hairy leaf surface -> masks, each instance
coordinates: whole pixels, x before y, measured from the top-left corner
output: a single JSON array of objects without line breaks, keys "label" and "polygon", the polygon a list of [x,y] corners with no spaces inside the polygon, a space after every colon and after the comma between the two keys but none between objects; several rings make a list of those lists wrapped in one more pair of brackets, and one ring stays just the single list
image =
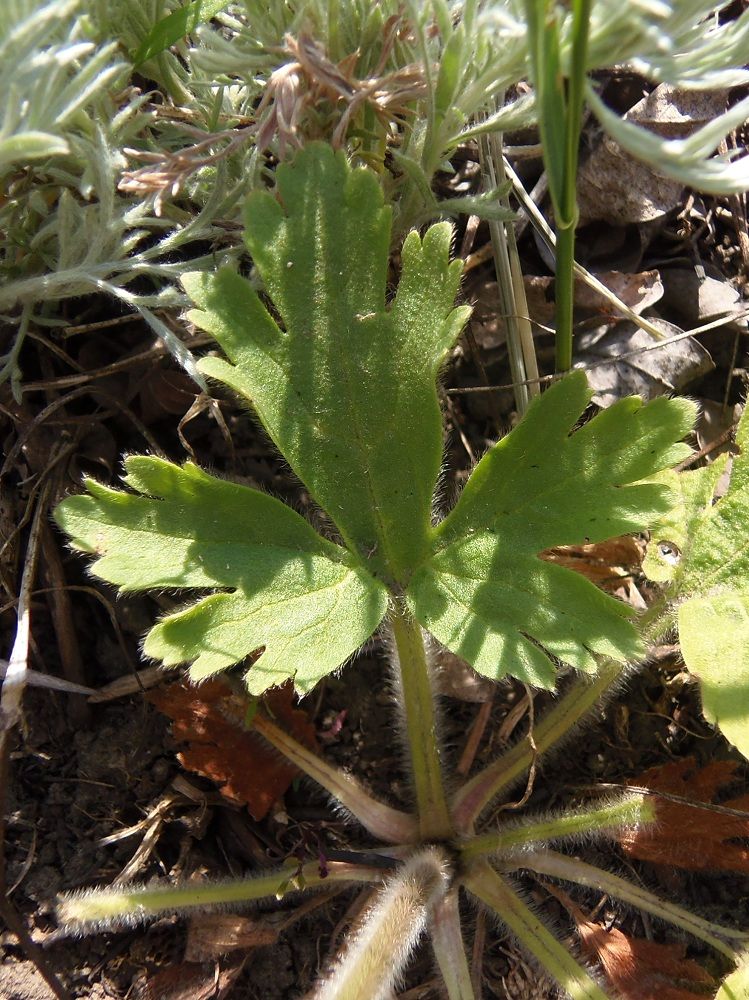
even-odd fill
[{"label": "hairy leaf surface", "polygon": [[385,308],[391,219],[376,178],[368,169],[350,169],[344,155],[315,143],[276,171],[280,201],[261,191],[250,196],[246,210],[246,240],[280,322],[271,316],[248,281],[227,269],[215,275],[194,274],[183,277],[184,288],[200,308],[190,314],[194,322],[217,338],[229,361],[208,357],[199,366],[204,373],[224,382],[249,400],[278,448],[336,524],[349,547],[368,559],[371,571],[400,582],[428,553],[432,498],[442,456],[442,423],[435,381],[438,370],[467,317],[467,308],[453,309],[462,265],[448,260],[452,228],[443,223],[430,228],[422,240],[415,231],[408,236],[402,251],[402,273],[395,299]]},{"label": "hairy leaf surface", "polygon": [[322,144],[312,144],[277,169],[277,197],[258,191],[247,200],[247,241],[268,300],[232,269],[186,275],[183,284],[197,306],[190,317],[213,335],[226,355],[202,359],[200,369],[239,392],[252,406],[277,447],[339,529],[345,548],[324,540],[299,515],[262,493],[213,478],[190,464],[180,467],[152,458],[127,459],[129,494],[88,482],[88,494],[64,501],[56,517],[78,547],[99,556],[93,572],[125,590],[165,588],[213,591],[158,623],[145,640],[145,653],[169,664],[188,662],[196,680],[259,653],[247,676],[250,690],[257,693],[290,677],[302,692],[346,660],[378,627],[390,598],[405,594],[417,619],[441,641],[491,679],[509,673],[545,687],[554,684],[554,657],[585,670],[594,670],[596,653],[625,660],[641,652],[630,609],[572,571],[538,558],[549,547],[594,542],[650,526],[669,509],[665,486],[641,481],[685,457],[687,446],[675,444],[692,423],[690,404],[662,399],[645,406],[636,398],[623,400],[572,434],[591,395],[584,373],[573,373],[537,400],[516,429],[487,453],[472,474],[455,508],[437,528],[432,527],[432,505],[444,444],[436,383],[438,369],[461,329],[468,310],[453,308],[462,264],[449,261],[451,228],[441,224],[408,236],[401,252],[402,274],[392,301],[386,301],[391,217],[375,175]]},{"label": "hairy leaf surface", "polygon": [[683,656],[688,669],[700,679],[704,715],[745,755],[749,758],[749,531],[747,527],[747,512],[749,508],[749,419],[745,410],[739,424],[736,440],[742,452],[734,458],[728,493],[713,507],[704,507],[674,579],[675,593],[688,598],[678,608],[679,634]]},{"label": "hairy leaf surface", "polygon": [[387,609],[386,589],[367,574],[347,551],[321,538],[303,518],[279,501],[258,491],[212,477],[190,463],[181,467],[157,458],[131,457],[126,460],[128,494],[87,480],[88,494],[67,498],[56,510],[57,523],[70,535],[75,548],[97,555],[93,573],[127,592],[155,588],[223,590],[165,618],[152,629],[145,642],[145,652],[167,664],[192,663],[191,676],[196,681],[226,668],[265,648],[246,676],[249,689],[256,694],[291,677],[299,691],[309,690],[320,678],[338,667],[373,633]]},{"label": "hairy leaf surface", "polygon": [[592,671],[596,653],[627,661],[642,652],[629,607],[602,593],[581,575],[537,558],[540,551],[556,545],[601,541],[621,533],[644,529],[669,509],[668,491],[659,484],[638,482],[689,455],[688,446],[674,443],[690,429],[695,411],[689,402],[658,399],[644,407],[637,396],[622,400],[571,434],[591,395],[583,372],[566,377],[536,401],[518,426],[486,454],[472,474],[454,509],[436,530],[434,555],[415,573],[408,592],[415,615],[441,642],[473,664],[480,673],[496,678],[508,673],[538,685],[552,686],[555,672],[549,653],[578,668]]}]

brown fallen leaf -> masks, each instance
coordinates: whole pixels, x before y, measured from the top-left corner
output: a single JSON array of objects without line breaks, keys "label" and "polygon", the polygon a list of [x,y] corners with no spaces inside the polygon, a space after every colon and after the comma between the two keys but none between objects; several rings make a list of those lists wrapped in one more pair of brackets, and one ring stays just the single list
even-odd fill
[{"label": "brown fallen leaf", "polygon": [[[714,993],[714,980],[698,963],[685,958],[685,947],[677,944],[667,945],[641,938],[631,937],[614,928],[608,930],[590,920],[576,921],[584,951],[599,960],[609,981],[622,1000],[703,1000]],[[711,987],[697,993],[686,986],[703,986]]]},{"label": "brown fallen leaf", "polygon": [[262,920],[231,913],[204,913],[192,918],[188,925],[185,953],[185,961],[198,963],[212,960],[231,951],[275,944],[279,936],[278,930]]},{"label": "brown fallen leaf", "polygon": [[[545,883],[545,888],[561,902],[573,918],[586,956],[599,962],[607,978],[620,1000],[704,1000],[714,992],[715,982],[704,968],[685,957],[686,948],[680,944],[662,944],[644,939],[632,937],[615,928],[608,930],[585,915],[567,893],[557,887]],[[697,987],[700,992],[694,992],[692,987]]]},{"label": "brown fallen leaf", "polygon": [[[640,860],[695,871],[703,870],[749,872],[749,848],[734,840],[749,838],[749,816],[733,815],[713,809],[704,809],[657,796],[657,822],[653,826],[623,830],[617,838],[627,854]],[[737,764],[727,761],[713,762],[701,768],[691,758],[648,769],[633,784],[698,802],[711,803],[718,790],[734,781]],[[721,807],[749,813],[749,794],[721,803]]]},{"label": "brown fallen leaf", "polygon": [[632,536],[621,536],[603,542],[580,545],[558,546],[540,553],[540,558],[573,570],[610,592],[617,591],[621,587],[622,579],[640,568],[644,555],[644,547]]},{"label": "brown fallen leaf", "polygon": [[[506,341],[506,324],[501,312],[499,293],[496,282],[486,281],[477,285],[471,292],[474,308],[471,323],[471,329],[478,345],[485,350],[492,350]],[[658,270],[651,270],[633,274],[614,271],[597,272],[596,277],[637,314],[658,302],[664,293]],[[529,317],[533,323],[542,327],[554,327],[554,279],[549,276],[524,275],[523,280]],[[574,289],[575,308],[584,314],[599,313],[608,316],[612,314],[612,304],[603,294],[592,288],[581,278],[576,278]]]},{"label": "brown fallen leaf", "polygon": [[[603,135],[599,144],[579,169],[577,181],[577,193],[581,222],[600,219],[615,225],[646,222],[661,217],[675,208],[681,202],[683,187],[681,183],[659,175],[649,166],[631,156],[607,135]],[[667,138],[683,138],[722,112],[726,103],[726,91],[700,91],[682,90],[664,83],[640,100],[624,115],[625,119]]]},{"label": "brown fallen leaf", "polygon": [[[245,805],[255,820],[262,820],[277,799],[281,797],[299,772],[244,725],[250,703],[249,699],[236,693],[223,680],[215,679],[196,687],[181,682],[153,690],[147,696],[157,708],[172,719],[174,739],[189,744],[177,757],[185,768],[209,778],[218,784],[222,795],[234,803]],[[271,715],[296,739],[311,749],[317,749],[314,727],[305,712],[294,707],[293,687],[290,683],[266,693],[262,702]]]},{"label": "brown fallen leaf", "polygon": [[589,381],[595,392],[593,399],[597,406],[606,407],[625,396],[636,394],[647,400],[682,389],[690,382],[710,371],[715,366],[708,351],[693,337],[672,340],[685,332],[679,327],[660,318],[651,318],[650,322],[660,330],[668,341],[661,346],[645,331],[628,321],[608,323],[581,332],[576,338],[575,363],[584,365],[588,370]]},{"label": "brown fallen leaf", "polygon": [[[704,264],[699,271],[695,266],[676,266],[664,268],[662,272],[663,302],[668,314],[687,327],[693,327],[724,315],[740,314],[745,305],[739,290],[725,278],[719,270],[709,264]],[[739,321],[742,329],[746,330],[746,319]]]},{"label": "brown fallen leaf", "polygon": [[434,664],[434,680],[439,694],[455,698],[465,702],[482,703],[490,701],[496,693],[496,686],[494,682],[479,675],[469,664],[445,647],[436,652]]},{"label": "brown fallen leaf", "polygon": [[244,966],[246,958],[242,956],[227,967],[218,968],[213,964],[200,964],[184,962],[160,970],[146,980],[135,992],[135,1000],[220,1000],[228,995],[228,992],[236,981]]}]

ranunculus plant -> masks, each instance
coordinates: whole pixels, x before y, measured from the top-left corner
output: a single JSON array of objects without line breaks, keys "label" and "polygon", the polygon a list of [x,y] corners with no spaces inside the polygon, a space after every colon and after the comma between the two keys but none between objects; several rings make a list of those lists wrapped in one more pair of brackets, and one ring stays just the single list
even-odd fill
[{"label": "ranunculus plant", "polygon": [[[136,455],[126,459],[125,492],[88,480],[85,492],[59,505],[55,518],[77,549],[94,556],[93,573],[127,592],[161,589],[197,592],[188,604],[159,621],[145,639],[145,654],[168,665],[187,664],[194,682],[239,666],[248,690],[257,695],[290,679],[302,696],[348,661],[378,629],[390,638],[414,798],[409,812],[374,799],[358,782],[297,743],[260,709],[251,723],[259,734],[340,802],[377,843],[357,861],[287,866],[234,882],[200,886],[124,886],[69,895],[60,904],[60,916],[71,927],[91,930],[175,910],[271,897],[284,887],[312,890],[324,880],[381,885],[361,926],[312,995],[318,998],[387,998],[419,938],[427,930],[450,1000],[475,997],[461,932],[458,896],[464,892],[487,907],[572,997],[602,1000],[607,992],[525,900],[512,873],[528,870],[599,889],[668,921],[734,960],[745,935],[702,918],[550,846],[657,820],[656,798],[634,792],[549,815],[501,813],[487,825],[487,810],[523,778],[534,758],[558,744],[630,663],[642,656],[649,617],[639,622],[631,608],[602,592],[582,576],[538,557],[550,546],[592,542],[658,525],[673,510],[673,492],[653,478],[685,458],[695,407],[683,400],[627,398],[577,427],[591,395],[583,373],[570,373],[536,400],[518,426],[482,457],[452,509],[444,513],[434,501],[445,444],[436,379],[470,312],[454,305],[462,266],[450,258],[451,226],[441,223],[404,240],[400,281],[390,302],[387,289],[391,221],[376,176],[323,144],[312,144],[277,170],[277,194],[254,193],[246,205],[246,242],[263,286],[263,295],[232,269],[184,275],[183,286],[196,305],[189,318],[214,337],[223,354],[204,357],[199,370],[246,399],[275,445],[329,520],[323,535],[294,510],[268,495],[186,465]],[[463,784],[445,771],[429,668],[435,639],[492,680],[511,675],[532,685],[553,689],[561,665],[584,674],[534,728],[534,749],[522,741]]]}]

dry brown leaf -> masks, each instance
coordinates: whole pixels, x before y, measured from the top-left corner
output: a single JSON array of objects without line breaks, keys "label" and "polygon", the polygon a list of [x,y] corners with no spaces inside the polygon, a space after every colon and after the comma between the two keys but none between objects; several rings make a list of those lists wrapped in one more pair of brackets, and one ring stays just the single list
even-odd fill
[{"label": "dry brown leaf", "polygon": [[[637,314],[652,306],[662,298],[664,290],[659,270],[649,270],[637,273],[626,273],[619,271],[597,271],[596,276],[606,287]],[[581,277],[575,280],[575,307],[610,314],[612,310],[612,303],[598,291],[590,286]]]},{"label": "dry brown leaf", "polygon": [[261,920],[230,913],[214,913],[195,916],[189,921],[185,951],[185,961],[198,963],[212,960],[231,951],[275,944],[278,939],[278,930]]},{"label": "dry brown leaf", "polygon": [[[546,889],[562,903],[574,919],[586,957],[599,961],[607,978],[620,1000],[704,1000],[714,992],[714,981],[704,968],[685,957],[685,946],[678,944],[663,944],[630,936],[617,929],[607,930],[586,916],[569,895],[558,887],[546,884]],[[710,987],[693,993],[692,987]]]},{"label": "dry brown leaf", "polygon": [[[588,370],[589,381],[595,392],[593,399],[597,406],[606,407],[625,396],[636,394],[647,400],[682,389],[691,381],[705,374],[715,367],[710,354],[695,338],[687,337],[659,346],[648,333],[629,321],[618,321],[581,332],[576,338],[575,362],[584,365]],[[683,329],[660,318],[654,318],[649,321],[661,330],[667,339],[683,334]]]},{"label": "dry brown leaf", "polygon": [[[714,980],[701,966],[685,957],[685,947],[681,945],[666,945],[640,938],[633,938],[616,929],[608,930],[592,921],[584,918],[576,922],[584,951],[592,958],[597,958],[621,1000],[704,1000],[714,992]],[[710,989],[695,993],[687,986],[710,986]]]},{"label": "dry brown leaf", "polygon": [[[635,312],[639,313],[656,303],[664,294],[658,270],[652,270],[633,274],[616,271],[608,271],[597,273],[599,280]],[[473,293],[474,310],[471,321],[472,332],[479,346],[486,350],[500,346],[506,339],[505,323],[500,311],[500,301],[496,282],[482,282]],[[533,323],[541,326],[554,327],[554,279],[549,276],[525,275],[523,279],[529,316]],[[581,278],[576,278],[574,293],[575,308],[585,311],[610,315],[613,309],[610,301]]]},{"label": "dry brown leaf", "polygon": [[207,965],[185,962],[159,970],[144,983],[136,992],[136,1000],[215,1000],[227,996],[227,992],[238,977],[244,965],[244,957],[228,967],[216,968],[213,964]]},{"label": "dry brown leaf", "polygon": [[[692,870],[731,871],[749,873],[749,849],[733,840],[749,838],[749,817],[736,816],[711,809],[704,809],[656,796],[657,823],[652,826],[621,831],[618,838],[624,850],[631,856],[645,861]],[[735,780],[736,764],[728,761],[713,762],[700,769],[692,758],[655,767],[647,771],[631,784],[683,797],[695,802],[712,803],[718,790]],[[728,808],[741,811],[749,811],[749,795],[744,795],[720,804]]]},{"label": "dry brown leaf", "polygon": [[[685,267],[680,266],[666,267],[662,271],[663,305],[668,314],[687,327],[693,327],[727,314],[740,314],[745,305],[739,291],[718,270],[708,264],[702,267],[702,273],[698,273],[694,265]],[[745,318],[740,325],[745,329],[747,324]]]},{"label": "dry brown leaf", "polygon": [[540,557],[547,561],[574,570],[608,591],[616,591],[621,587],[622,579],[629,575],[641,565],[644,554],[641,544],[632,536],[621,536],[603,542],[580,545],[558,546],[541,553]]},{"label": "dry brown leaf", "polygon": [[[660,176],[650,167],[626,153],[613,139],[604,135],[599,145],[579,170],[577,192],[581,222],[600,219],[616,225],[645,222],[662,217],[680,203],[684,186],[679,182]],[[703,92],[680,90],[666,84],[662,84],[627,111],[625,118],[667,138],[679,138],[687,135],[725,109],[725,91]]]},{"label": "dry brown leaf", "polygon": [[[154,690],[147,695],[160,711],[172,718],[174,738],[189,745],[177,758],[183,766],[216,782],[225,797],[235,803],[246,805],[254,819],[262,820],[276,800],[282,796],[298,772],[244,725],[250,702],[247,698],[235,693],[223,680],[215,679],[196,687],[181,682]],[[306,713],[294,707],[293,687],[290,683],[266,693],[262,702],[277,722],[297,740],[312,749],[316,749],[315,730]]]},{"label": "dry brown leaf", "polygon": [[491,700],[496,692],[496,683],[483,677],[461,658],[444,647],[436,653],[434,678],[439,694],[455,698],[466,702],[483,703]]},{"label": "dry brown leaf", "polygon": [[194,402],[198,391],[194,381],[185,372],[154,366],[148,371],[140,385],[141,418],[147,427],[166,416],[183,416]]}]

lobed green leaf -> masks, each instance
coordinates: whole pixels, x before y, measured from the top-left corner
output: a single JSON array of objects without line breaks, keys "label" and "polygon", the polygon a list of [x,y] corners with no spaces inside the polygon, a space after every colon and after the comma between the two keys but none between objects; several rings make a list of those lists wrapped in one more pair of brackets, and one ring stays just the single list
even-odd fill
[{"label": "lobed green leaf", "polygon": [[387,593],[343,548],[321,538],[303,518],[281,502],[261,492],[212,477],[190,463],[180,467],[155,457],[128,457],[125,482],[134,492],[116,491],[88,479],[88,493],[66,499],[54,512],[58,525],[69,534],[74,547],[97,556],[92,572],[126,592],[156,588],[225,590],[165,618],[152,629],[145,642],[145,653],[169,664],[192,662],[191,675],[197,681],[264,649],[245,678],[251,691],[258,693],[293,676],[297,690],[308,691],[321,677],[340,666],[375,631],[387,608]]},{"label": "lobed green leaf", "polygon": [[679,638],[686,667],[700,680],[703,713],[709,722],[717,726],[728,740],[749,759],[749,589],[744,581],[742,586],[719,594],[692,597],[678,608]]},{"label": "lobed green leaf", "polygon": [[679,576],[679,565],[682,558],[688,557],[688,551],[698,526],[711,506],[717,483],[725,469],[728,456],[723,454],[708,466],[679,473],[669,469],[655,478],[670,489],[674,499],[673,508],[653,527],[642,569],[648,578],[664,585]]},{"label": "lobed green leaf", "polygon": [[391,219],[376,177],[323,144],[312,144],[277,170],[278,198],[258,192],[247,201],[247,241],[269,301],[262,300],[249,281],[230,270],[185,275],[184,286],[197,306],[190,317],[215,337],[226,357],[205,357],[199,367],[248,399],[283,456],[337,526],[346,548],[323,539],[299,516],[272,497],[208,475],[189,463],[181,468],[153,457],[126,460],[128,494],[89,481],[88,494],[63,501],[56,518],[76,546],[97,556],[94,573],[126,590],[160,588],[213,591],[157,624],[145,641],[145,652],[170,664],[189,662],[196,680],[260,652],[247,677],[251,690],[260,691],[291,676],[302,692],[342,663],[379,626],[390,598],[405,593],[414,616],[438,639],[492,679],[509,673],[545,687],[553,685],[556,659],[592,671],[598,654],[626,661],[642,652],[630,609],[570,571],[538,558],[547,547],[600,540],[653,525],[670,509],[668,490],[646,479],[690,453],[677,442],[692,426],[692,404],[661,399],[644,407],[637,397],[621,401],[572,434],[591,396],[584,373],[573,373],[534,402],[520,425],[479,461],[456,506],[436,529],[432,527],[432,504],[444,443],[436,383],[439,367],[457,337],[468,311],[453,308],[462,263],[449,261],[451,230],[445,223],[406,237],[400,282],[390,304],[386,300]]},{"label": "lobed green leaf", "polygon": [[683,400],[658,399],[645,406],[637,396],[622,400],[571,434],[591,395],[584,373],[576,371],[555,385],[533,403],[522,422],[480,460],[451,514],[435,530],[433,556],[416,571],[407,591],[414,615],[432,634],[486,676],[497,678],[509,673],[540,686],[551,686],[556,672],[549,654],[585,671],[595,669],[595,653],[623,661],[642,654],[642,647],[632,620],[634,612],[571,571],[544,561],[537,554],[554,545],[590,543],[648,527],[671,507],[666,487],[641,480],[685,458],[690,448],[677,442],[692,427],[694,406]]},{"label": "lobed green leaf", "polygon": [[218,340],[228,359],[206,358],[200,366],[203,373],[220,380],[249,400],[277,447],[335,523],[349,548],[366,558],[373,574],[400,583],[428,553],[432,498],[442,456],[442,422],[435,382],[438,370],[467,317],[467,308],[453,309],[462,264],[448,261],[452,229],[445,223],[431,227],[422,239],[413,231],[402,249],[402,278],[390,308],[385,308],[391,219],[375,175],[365,169],[351,170],[343,154],[314,143],[277,171],[280,202],[265,192],[251,195],[246,209],[247,243],[280,322],[270,314],[248,282],[227,269],[214,275],[185,275],[183,286],[199,307],[190,317]]}]

